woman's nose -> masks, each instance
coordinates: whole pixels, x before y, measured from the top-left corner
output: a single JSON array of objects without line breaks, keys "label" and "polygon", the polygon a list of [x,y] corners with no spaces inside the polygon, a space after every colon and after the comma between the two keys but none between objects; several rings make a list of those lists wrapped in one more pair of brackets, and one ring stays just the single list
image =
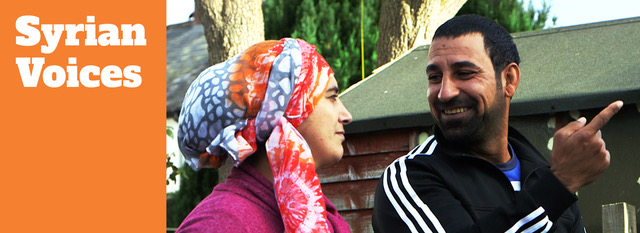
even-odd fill
[{"label": "woman's nose", "polygon": [[352,119],[352,115],[351,114],[344,105],[340,101],[341,109],[339,116],[339,122],[346,125],[347,124],[351,123]]}]

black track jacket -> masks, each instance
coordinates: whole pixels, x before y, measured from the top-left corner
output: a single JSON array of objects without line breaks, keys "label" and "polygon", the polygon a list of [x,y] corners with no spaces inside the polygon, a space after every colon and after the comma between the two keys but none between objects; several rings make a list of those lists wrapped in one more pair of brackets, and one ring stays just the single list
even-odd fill
[{"label": "black track jacket", "polygon": [[515,193],[510,182],[503,172],[490,162],[467,153],[463,149],[446,142],[439,129],[435,126],[435,134],[406,155],[399,158],[387,167],[378,184],[375,195],[374,210],[372,220],[374,232],[402,233],[408,232],[585,232],[580,211],[576,203],[577,197],[568,191],[564,186],[551,172],[548,164],[540,153],[515,129],[509,128],[509,142],[521,162],[521,191]]}]

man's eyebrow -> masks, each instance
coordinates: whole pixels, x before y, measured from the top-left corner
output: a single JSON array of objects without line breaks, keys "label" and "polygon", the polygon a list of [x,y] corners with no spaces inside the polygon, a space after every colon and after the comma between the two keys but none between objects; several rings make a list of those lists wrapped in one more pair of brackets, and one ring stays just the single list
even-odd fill
[{"label": "man's eyebrow", "polygon": [[[471,68],[477,69],[481,68],[474,63],[467,61],[460,61],[452,64],[451,65],[452,68],[456,69],[467,68]],[[440,70],[440,67],[438,65],[434,64],[429,64],[428,66],[427,64],[426,70],[427,72],[432,71],[436,71]]]},{"label": "man's eyebrow", "polygon": [[476,68],[476,69],[480,68],[480,67],[473,63],[468,61],[458,61],[460,62],[456,62],[451,65],[453,69],[454,68],[456,69],[465,68]]},{"label": "man's eyebrow", "polygon": [[440,67],[438,65],[434,64],[429,64],[428,66],[427,64],[426,70],[427,72],[432,71],[440,70]]}]

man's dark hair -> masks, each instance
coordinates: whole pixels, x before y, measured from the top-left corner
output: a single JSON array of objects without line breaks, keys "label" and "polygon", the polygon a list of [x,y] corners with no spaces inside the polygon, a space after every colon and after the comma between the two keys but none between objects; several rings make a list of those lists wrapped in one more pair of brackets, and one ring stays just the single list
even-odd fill
[{"label": "man's dark hair", "polygon": [[519,65],[520,60],[517,48],[509,32],[503,27],[494,21],[485,17],[477,15],[461,15],[453,18],[447,21],[438,28],[434,34],[433,39],[444,37],[453,38],[473,33],[480,33],[484,38],[484,45],[488,55],[492,62],[496,74],[496,78],[500,78],[498,74],[510,63],[513,62]]}]

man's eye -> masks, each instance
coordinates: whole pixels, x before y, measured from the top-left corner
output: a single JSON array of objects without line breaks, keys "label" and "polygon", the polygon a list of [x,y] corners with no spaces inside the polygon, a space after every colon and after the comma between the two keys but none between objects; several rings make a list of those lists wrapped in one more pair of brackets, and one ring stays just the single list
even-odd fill
[{"label": "man's eye", "polygon": [[458,72],[457,73],[457,74],[459,77],[464,79],[465,78],[471,78],[474,74],[478,73],[474,71],[460,71]]},{"label": "man's eye", "polygon": [[442,76],[438,74],[431,74],[433,75],[428,75],[429,84],[430,83],[437,83],[441,82],[442,78]]},{"label": "man's eye", "polygon": [[335,100],[339,98],[338,94],[333,94],[335,95],[332,95],[326,98],[332,99],[330,100]]}]

